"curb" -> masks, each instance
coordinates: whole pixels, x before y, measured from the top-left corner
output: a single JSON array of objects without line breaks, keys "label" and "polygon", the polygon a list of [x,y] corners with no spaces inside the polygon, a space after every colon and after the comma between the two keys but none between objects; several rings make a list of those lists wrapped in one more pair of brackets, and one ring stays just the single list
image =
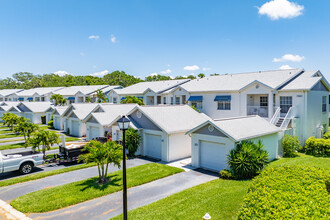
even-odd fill
[{"label": "curb", "polygon": [[8,219],[11,220],[32,220],[32,219],[28,217],[24,214],[15,209],[10,205],[2,200],[0,200],[0,214],[4,216]]}]

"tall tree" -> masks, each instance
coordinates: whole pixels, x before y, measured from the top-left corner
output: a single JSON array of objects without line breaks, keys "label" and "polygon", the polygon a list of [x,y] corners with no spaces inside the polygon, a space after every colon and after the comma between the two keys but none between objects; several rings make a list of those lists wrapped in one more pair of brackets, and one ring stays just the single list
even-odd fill
[{"label": "tall tree", "polygon": [[139,82],[140,82],[144,81],[131,75],[126,74],[124,71],[114,71],[114,72],[104,75],[103,79],[105,83],[105,84],[112,85],[120,85],[124,87],[126,87]]},{"label": "tall tree", "polygon": [[59,105],[65,105],[66,101],[66,99],[64,99],[62,95],[58,94],[53,94],[50,98],[50,99],[55,101],[54,105],[56,106]]},{"label": "tall tree", "polygon": [[204,78],[205,76],[205,74],[201,73],[199,74],[198,75],[199,78]]},{"label": "tall tree", "polygon": [[108,99],[106,95],[100,90],[100,89],[96,91],[97,102],[100,103],[104,103],[108,101]]},{"label": "tall tree", "polygon": [[169,76],[159,75],[158,74],[156,75],[149,76],[145,78],[145,81],[162,81],[166,80],[170,80],[174,79]]},{"label": "tall tree", "polygon": [[94,162],[96,163],[98,167],[99,179],[99,183],[105,184],[109,181],[107,177],[108,170],[109,164],[113,164],[119,168],[120,168],[121,164],[121,162],[123,159],[122,150],[122,146],[113,141],[110,141],[103,144],[101,142],[97,141],[90,141],[83,149],[89,153],[80,155],[79,160],[81,160],[85,162],[86,163],[90,163]]}]

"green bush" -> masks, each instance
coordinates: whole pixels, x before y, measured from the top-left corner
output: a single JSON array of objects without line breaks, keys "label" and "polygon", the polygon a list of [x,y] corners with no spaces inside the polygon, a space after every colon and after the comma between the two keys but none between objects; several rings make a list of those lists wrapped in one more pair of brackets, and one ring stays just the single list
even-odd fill
[{"label": "green bush", "polygon": [[134,156],[141,142],[141,137],[138,131],[130,128],[130,129],[127,130],[125,134],[125,141],[126,147],[128,150],[128,156],[132,157],[133,156]]},{"label": "green bush", "polygon": [[295,157],[297,155],[296,153],[301,147],[299,139],[297,136],[288,135],[284,135],[282,142],[283,152],[284,153],[284,157]]},{"label": "green bush", "polygon": [[329,157],[330,155],[330,139],[316,139],[315,137],[311,137],[307,139],[304,149],[304,152],[307,154],[315,156]]},{"label": "green bush", "polygon": [[53,120],[51,120],[48,122],[48,126],[51,128],[54,128],[54,124]]},{"label": "green bush", "polygon": [[221,178],[224,179],[232,179],[233,178],[231,172],[229,170],[223,169],[225,170],[221,170],[219,173]]},{"label": "green bush", "polygon": [[330,139],[330,131],[326,132],[325,132],[323,136],[324,139]]},{"label": "green bush", "polygon": [[265,169],[259,176],[255,178],[249,186],[247,195],[245,196],[243,204],[238,215],[238,219],[330,219],[330,197],[326,187],[326,182],[330,177],[330,173],[327,171],[320,168],[293,166],[283,166],[281,167]]},{"label": "green bush", "polygon": [[237,144],[235,149],[231,150],[230,153],[227,157],[227,162],[230,168],[231,173],[232,173],[234,178],[239,179],[250,179],[257,175],[265,166],[268,162],[269,158],[269,155],[267,151],[263,149],[264,147],[260,140],[257,145],[251,141],[242,141],[241,143]]}]

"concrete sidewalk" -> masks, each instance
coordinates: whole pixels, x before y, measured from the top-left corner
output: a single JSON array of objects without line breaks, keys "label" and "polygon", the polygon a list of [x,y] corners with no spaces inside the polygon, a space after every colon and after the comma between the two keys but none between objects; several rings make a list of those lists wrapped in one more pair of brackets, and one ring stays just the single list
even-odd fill
[{"label": "concrete sidewalk", "polygon": [[[151,203],[159,200],[173,194],[192,187],[218,178],[214,175],[191,170],[191,171],[180,173],[139,186],[128,189],[128,209],[131,210]],[[40,213],[30,214],[29,217],[35,219],[44,219],[61,220],[65,219],[78,220],[91,220],[89,219],[106,220],[122,213],[122,191],[120,191],[106,196],[85,202],[65,208],[56,211],[45,213]]]}]

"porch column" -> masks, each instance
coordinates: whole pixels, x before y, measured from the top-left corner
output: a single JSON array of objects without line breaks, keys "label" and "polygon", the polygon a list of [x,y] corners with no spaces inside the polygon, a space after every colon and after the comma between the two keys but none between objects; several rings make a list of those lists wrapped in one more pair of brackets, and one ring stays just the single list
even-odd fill
[{"label": "porch column", "polygon": [[158,95],[154,96],[154,105],[157,105],[157,96]]},{"label": "porch column", "polygon": [[268,96],[268,117],[270,120],[273,116],[274,112],[273,108],[274,110],[273,101],[273,93],[269,93]]}]

